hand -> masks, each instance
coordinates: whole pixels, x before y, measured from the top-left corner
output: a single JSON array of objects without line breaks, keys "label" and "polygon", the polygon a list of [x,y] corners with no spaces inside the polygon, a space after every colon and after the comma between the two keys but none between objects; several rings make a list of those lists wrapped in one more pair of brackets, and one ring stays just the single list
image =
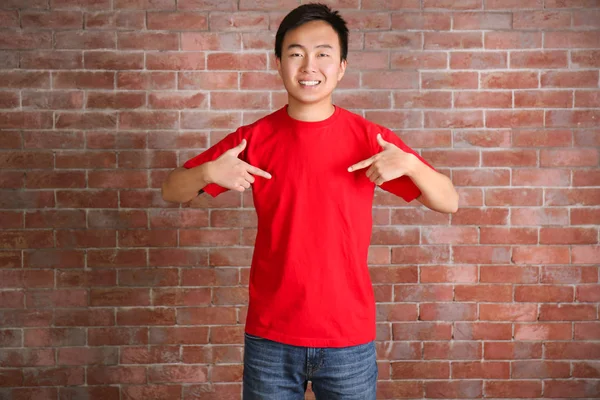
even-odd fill
[{"label": "hand", "polygon": [[348,171],[351,172],[365,168],[371,167],[365,172],[370,181],[378,185],[405,175],[411,175],[417,158],[413,154],[403,151],[392,143],[385,141],[380,134],[377,134],[377,140],[383,151],[348,168]]},{"label": "hand", "polygon": [[211,183],[215,183],[222,187],[242,192],[249,188],[255,181],[254,175],[260,176],[270,180],[272,176],[268,173],[237,158],[246,147],[247,142],[244,138],[239,145],[227,151],[214,161],[211,162],[209,175]]}]

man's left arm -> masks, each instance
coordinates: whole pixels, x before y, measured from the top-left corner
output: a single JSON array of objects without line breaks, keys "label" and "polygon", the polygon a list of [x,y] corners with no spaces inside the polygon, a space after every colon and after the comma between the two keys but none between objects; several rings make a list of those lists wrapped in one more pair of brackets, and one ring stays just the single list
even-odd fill
[{"label": "man's left arm", "polygon": [[416,198],[425,206],[435,211],[446,213],[456,212],[458,208],[458,195],[450,179],[427,165],[412,153],[406,152],[392,143],[385,141],[379,133],[376,140],[383,150],[369,158],[351,166],[348,170],[350,172],[369,167],[366,172],[367,177],[378,186],[384,183],[403,176],[409,177],[422,193]]}]

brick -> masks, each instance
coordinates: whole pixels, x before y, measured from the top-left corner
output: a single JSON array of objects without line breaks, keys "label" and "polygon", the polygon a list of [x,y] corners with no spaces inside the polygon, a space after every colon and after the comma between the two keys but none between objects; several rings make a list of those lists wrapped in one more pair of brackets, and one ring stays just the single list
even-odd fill
[{"label": "brick", "polygon": [[47,112],[24,112],[17,111],[13,112],[0,112],[0,129],[52,129],[52,116]]},{"label": "brick", "polygon": [[76,399],[83,398],[91,400],[100,400],[114,398],[119,398],[119,388],[116,386],[92,386],[90,387],[80,387],[64,388],[60,388],[60,400],[72,400]]},{"label": "brick", "polygon": [[[545,305],[541,305],[539,319],[541,321],[563,321],[586,320],[594,320],[596,317],[596,307],[592,305],[580,304],[571,304],[551,305],[547,304]],[[565,324],[568,329],[564,329],[568,332],[564,335],[571,339],[571,324]]]},{"label": "brick", "polygon": [[261,48],[256,37],[260,35],[259,33],[253,34],[249,34],[248,40],[242,42],[242,37],[239,33],[233,32],[181,32],[181,50],[186,51],[239,51],[242,47],[242,43],[244,43],[244,49],[271,49],[274,42],[274,37],[272,33],[266,33],[269,34],[268,47]]},{"label": "brick", "polygon": [[155,10],[173,10],[176,8],[176,4],[175,0],[115,0],[114,8],[119,9],[128,9]]},{"label": "brick", "polygon": [[474,72],[452,72],[448,73],[442,72],[433,72],[429,73],[423,72],[421,80],[421,86],[425,89],[476,89],[478,86],[478,75]]},{"label": "brick", "polygon": [[483,127],[483,113],[480,111],[424,111],[424,117],[425,119],[424,124],[426,128],[478,128]]},{"label": "brick", "polygon": [[504,264],[510,262],[510,248],[503,246],[482,246],[454,246],[453,250],[454,254],[454,261],[458,263],[468,263],[472,264],[476,263],[495,264]]},{"label": "brick", "polygon": [[269,18],[267,13],[243,11],[234,13],[212,12],[210,13],[209,22],[211,31],[219,32],[228,31],[253,31],[268,30]]},{"label": "brick", "polygon": [[456,1],[446,0],[424,0],[423,7],[425,9],[448,10],[463,10],[482,9],[482,2],[479,0],[460,0]]},{"label": "brick", "polygon": [[0,291],[0,304],[2,304],[3,308],[24,308],[24,294],[22,291],[12,290],[8,290],[6,291]]},{"label": "brick", "polygon": [[207,344],[208,342],[209,327],[151,327],[149,338],[151,344]]},{"label": "brick", "polygon": [[470,52],[466,51],[464,52],[456,52],[450,53],[450,67],[453,69],[489,69],[506,68],[508,64],[507,63],[508,58],[507,53],[501,52]]},{"label": "brick", "polygon": [[592,49],[600,47],[600,37],[593,31],[586,32],[568,31],[554,31],[552,32],[545,32],[544,44],[544,48],[592,48]]},{"label": "brick", "polygon": [[533,150],[524,150],[506,150],[488,151],[482,152],[482,165],[492,167],[510,167],[521,166],[519,167],[533,166],[537,166],[537,152]]},{"label": "brick", "polygon": [[93,366],[87,368],[87,383],[92,385],[101,384],[137,384],[146,383],[146,369],[143,367],[117,366]]},{"label": "brick", "polygon": [[524,11],[513,13],[512,29],[526,29],[530,30],[547,29],[557,29],[570,27],[571,23],[571,12],[553,11]]},{"label": "brick", "polygon": [[534,340],[538,341],[545,340],[567,340],[571,339],[571,330],[572,332],[571,324],[551,324],[537,323],[533,324],[515,324],[515,340]]},{"label": "brick", "polygon": [[491,380],[484,383],[484,390],[487,396],[496,397],[514,397],[516,396],[533,398],[541,396],[542,390],[542,381],[512,380],[492,381]]},{"label": "brick", "polygon": [[422,50],[422,37],[420,33],[414,32],[367,32],[365,35],[365,42],[364,49],[369,50],[379,50],[388,49],[395,50],[399,49],[408,50]]},{"label": "brick", "polygon": [[179,46],[178,37],[177,33],[137,32],[117,32],[117,47],[121,50],[178,50]]},{"label": "brick", "polygon": [[526,304],[480,304],[479,317],[480,321],[537,321],[537,306],[533,304],[530,305]]},{"label": "brick", "polygon": [[81,51],[63,51],[57,50],[51,51],[38,50],[34,51],[20,53],[20,67],[23,69],[75,69],[82,68],[83,64],[83,56]]},{"label": "brick", "polygon": [[119,126],[124,129],[176,129],[178,125],[178,114],[174,111],[125,111],[119,113]]},{"label": "brick", "polygon": [[600,208],[593,209],[583,208],[575,208],[571,209],[570,222],[571,225],[596,225],[600,224]]},{"label": "brick", "polygon": [[486,110],[486,126],[490,128],[506,128],[529,127],[542,127],[544,120],[544,115],[542,110]]},{"label": "brick", "polygon": [[510,68],[538,68],[542,69],[559,68],[568,68],[568,55],[566,51],[525,51],[521,52],[511,52],[510,59]]},{"label": "brick", "polygon": [[516,361],[513,365],[512,377],[519,379],[552,378],[558,379],[563,378],[570,378],[570,365],[565,362],[543,361],[531,360],[533,361]]},{"label": "brick", "polygon": [[[450,30],[451,22],[451,16],[442,13],[416,12],[398,12],[391,15],[391,28],[394,30],[439,30],[441,31],[446,30]],[[363,9],[365,8],[363,3]]]},{"label": "brick", "polygon": [[122,391],[123,399],[126,400],[142,400],[150,398],[157,400],[168,400],[180,397],[182,391],[182,387],[178,385],[151,385],[147,384],[145,385],[132,385],[124,386]]},{"label": "brick", "polygon": [[0,23],[2,24],[3,28],[20,28],[19,19],[19,14],[17,10],[2,10],[4,11],[0,11]]},{"label": "brick", "polygon": [[550,359],[563,359],[567,360],[586,359],[597,359],[600,351],[600,346],[596,343],[574,342],[547,342],[545,345],[545,358]]},{"label": "brick", "polygon": [[510,340],[512,336],[512,329],[511,324],[503,323],[471,322],[466,323],[462,322],[457,322],[455,325],[455,330],[454,339],[459,340]]},{"label": "brick", "polygon": [[0,316],[3,322],[3,328],[12,327],[25,327],[48,326],[51,324],[52,318],[52,310],[8,310],[6,311],[0,311]]},{"label": "brick", "polygon": [[513,16],[509,13],[500,13],[496,12],[492,13],[480,12],[472,12],[468,13],[453,13],[453,30],[496,30],[513,29]]},{"label": "brick", "polygon": [[55,326],[105,326],[114,325],[114,313],[112,310],[104,309],[94,309],[76,310],[70,309],[72,310],[55,310],[55,321],[54,319]]},{"label": "brick", "polygon": [[56,195],[57,199],[57,204],[62,208],[117,208],[117,193],[114,191],[82,191],[68,190],[70,191],[57,191]]},{"label": "brick", "polygon": [[433,52],[421,51],[417,52],[403,51],[396,53],[392,52],[390,63],[392,69],[409,69],[409,70],[422,68],[427,69],[445,69],[447,65],[447,54],[442,52]]},{"label": "brick", "polygon": [[506,223],[508,215],[507,210],[498,208],[486,208],[484,209],[468,208],[460,209],[456,213],[452,215],[452,224],[461,225],[502,225]]},{"label": "brick", "polygon": [[48,49],[52,48],[52,32],[13,32],[9,31],[7,32],[3,32],[2,38],[0,38],[0,49],[21,50],[44,49]]},{"label": "brick", "polygon": [[484,32],[484,41],[486,49],[527,49],[540,48],[542,45],[542,32],[491,32]]},{"label": "brick", "polygon": [[70,366],[85,365],[113,365],[118,363],[118,349],[115,347],[98,348],[80,347],[73,347],[71,348],[59,348],[57,354],[57,364],[60,365]]},{"label": "brick", "polygon": [[121,71],[117,73],[117,88],[124,90],[159,90],[176,89],[176,72],[145,72]]},{"label": "brick", "polygon": [[0,366],[5,367],[39,367],[54,366],[54,349],[13,349],[11,350],[0,350]]},{"label": "brick", "polygon": [[83,21],[83,15],[81,12],[73,11],[61,11],[39,12],[28,12],[26,11],[21,13],[21,27],[27,29],[51,29],[55,30],[68,29],[77,29],[82,27]]},{"label": "brick", "polygon": [[523,359],[537,359],[542,358],[542,343],[538,342],[488,342],[484,344],[484,359],[516,360]]},{"label": "brick", "polygon": [[86,50],[97,49],[116,49],[116,39],[114,33],[110,32],[97,31],[97,32],[89,31],[91,32],[81,31],[64,31],[64,32],[55,32],[55,48],[60,49],[82,49]]},{"label": "brick", "polygon": [[600,68],[600,51],[596,50],[581,50],[579,51],[571,51],[571,65],[575,68]]},{"label": "brick", "polygon": [[148,344],[148,328],[140,327],[131,328],[121,327],[111,327],[107,328],[88,328],[88,346],[108,346],[131,345],[137,345]]},{"label": "brick", "polygon": [[24,345],[27,347],[45,347],[49,346],[53,347],[64,346],[81,346],[85,345],[85,329],[75,328],[45,328],[43,329],[28,329],[24,331]]},{"label": "brick", "polygon": [[57,290],[53,290],[33,291],[27,292],[26,303],[29,308],[53,308],[84,307],[88,305],[87,298],[88,294],[86,290],[77,289],[71,290],[63,290],[59,289]]},{"label": "brick", "polygon": [[15,92],[11,92],[5,91],[4,92],[0,92],[0,108],[16,108],[20,107],[20,98],[19,93]]},{"label": "brick", "polygon": [[186,11],[188,12],[147,12],[147,28],[150,30],[175,30],[179,31],[184,30],[208,30],[208,18],[205,13],[201,13]]},{"label": "brick", "polygon": [[19,55],[17,52],[9,51],[0,51],[0,69],[11,69],[18,68],[19,66]]},{"label": "brick", "polygon": [[90,306],[142,306],[150,304],[149,291],[148,289],[121,288],[105,289],[93,288],[90,292]]},{"label": "brick", "polygon": [[155,364],[178,363],[180,360],[180,350],[179,346],[153,346],[149,347],[145,346],[146,347],[128,347],[121,350],[121,364]]},{"label": "brick", "polygon": [[573,101],[573,96],[572,91],[535,91],[515,91],[514,96],[515,96],[514,103],[516,108],[571,108]]},{"label": "brick", "polygon": [[561,71],[559,72],[543,72],[541,76],[541,83],[542,87],[551,87],[574,88],[585,87],[594,88],[598,87],[598,71]]},{"label": "brick", "polygon": [[425,381],[424,386],[425,396],[428,398],[459,398],[463,397],[474,398],[482,397],[482,381],[454,380],[456,381],[437,381],[433,382],[429,381]]},{"label": "brick", "polygon": [[146,309],[134,309],[122,310],[117,311],[117,325],[173,325],[175,322],[175,310],[166,308]]},{"label": "brick", "polygon": [[79,367],[58,367],[60,368],[40,369],[28,369],[23,371],[23,386],[67,386],[82,385],[84,382],[84,369]]},{"label": "brick", "polygon": [[[598,374],[596,371],[597,366],[597,362],[591,361],[587,362],[586,361],[580,362],[573,363],[574,368],[573,369],[573,377],[590,378],[597,378]],[[567,364],[560,362],[556,362],[556,364]]]},{"label": "brick", "polygon": [[177,319],[177,323],[181,325],[190,325],[194,324],[207,325],[214,325],[235,324],[237,320],[236,315],[235,308],[231,307],[201,307],[199,308],[187,308],[178,310]]},{"label": "brick", "polygon": [[420,1],[416,0],[364,0],[361,5],[363,9],[380,9],[382,10],[413,9],[420,10]]},{"label": "brick", "polygon": [[600,119],[600,113],[596,110],[554,110],[552,111],[546,111],[546,125],[552,127],[576,127],[580,128],[589,127],[593,127],[597,125],[597,120]]},{"label": "brick", "polygon": [[595,108],[600,107],[600,91],[575,91],[575,107]]},{"label": "brick", "polygon": [[46,230],[42,231],[7,231],[0,232],[0,249],[9,249],[46,248],[54,246],[51,232]]},{"label": "brick", "polygon": [[403,246],[401,247],[396,247],[392,248],[391,260],[393,264],[411,264],[415,263],[422,264],[434,264],[446,262],[449,260],[449,252],[447,246]]},{"label": "brick", "polygon": [[567,381],[561,381],[551,382],[546,386],[544,388],[545,393],[549,396],[555,397],[559,397],[570,396],[568,397],[576,396],[580,398],[592,397],[597,396],[600,391],[600,386],[596,380],[587,380],[577,379],[579,380]]},{"label": "brick", "polygon": [[569,302],[573,301],[574,292],[573,288],[564,286],[554,285],[530,286],[523,285],[515,288],[515,300],[519,302],[545,302],[554,301]]},{"label": "brick", "polygon": [[50,88],[50,74],[46,72],[18,71],[9,71],[5,72],[0,72],[0,87],[5,88],[25,88],[48,89]]},{"label": "brick", "polygon": [[408,379],[448,379],[450,376],[450,366],[448,362],[436,361],[416,361],[412,362],[391,362],[392,378],[397,380],[401,377],[405,377]]},{"label": "brick", "polygon": [[424,32],[424,50],[442,50],[449,49],[453,50],[458,49],[468,49],[483,48],[483,43],[481,33],[467,32],[469,33],[451,32]]},{"label": "brick", "polygon": [[[589,322],[580,322],[582,323],[574,322],[574,339],[579,340],[584,339],[597,339],[600,333],[600,327],[597,323]],[[577,366],[573,369],[577,370]],[[575,372],[573,376],[576,376]]]},{"label": "brick", "polygon": [[[422,117],[420,112],[408,111],[366,111],[366,118],[378,124],[383,125],[391,129],[403,129],[422,128]],[[354,102],[357,106],[359,100],[355,98]]]},{"label": "brick", "polygon": [[508,379],[510,374],[510,364],[505,362],[483,361],[484,362],[475,361],[470,362],[460,362],[452,363],[452,375],[453,379],[471,379],[475,378],[484,379]]},{"label": "brick", "polygon": [[193,365],[183,365],[179,366],[158,366],[150,367],[148,374],[148,381],[154,383],[169,383],[173,382],[188,383],[206,382],[208,379],[208,368],[205,366]]},{"label": "brick", "polygon": [[381,72],[369,71],[362,72],[361,86],[370,89],[381,89],[385,88],[392,89],[418,89],[418,74],[414,72],[398,71],[385,71]]},{"label": "brick", "polygon": [[97,29],[100,30],[108,30],[143,29],[145,25],[145,12],[139,11],[100,11],[98,12],[88,12],[84,13],[85,21],[85,30],[92,30]]},{"label": "brick", "polygon": [[399,91],[393,93],[394,104],[394,108],[403,108],[407,109],[420,108],[450,108],[452,100],[452,94],[448,92],[436,91],[428,91],[424,92],[416,91]]},{"label": "brick", "polygon": [[208,97],[203,93],[198,93],[194,92],[190,93],[181,92],[177,93],[168,93],[156,92],[149,95],[148,102],[150,108],[159,109],[208,109]]},{"label": "brick", "polygon": [[0,348],[5,347],[21,347],[22,339],[22,330],[16,329],[0,329]]},{"label": "brick", "polygon": [[28,400],[32,399],[39,400],[53,400],[57,398],[58,392],[58,388],[52,388],[48,387],[46,388],[14,388],[12,391],[13,399],[18,400]]}]

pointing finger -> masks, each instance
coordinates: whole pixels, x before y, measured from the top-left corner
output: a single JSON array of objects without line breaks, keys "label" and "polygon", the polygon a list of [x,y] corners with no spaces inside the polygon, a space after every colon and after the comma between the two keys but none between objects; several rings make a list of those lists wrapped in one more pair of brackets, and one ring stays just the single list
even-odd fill
[{"label": "pointing finger", "polygon": [[371,157],[369,158],[351,166],[351,167],[348,168],[348,171],[351,172],[368,167],[369,166],[375,161],[373,157]]},{"label": "pointing finger", "polygon": [[252,173],[250,174],[261,176],[268,179],[270,179],[273,177],[269,173],[260,169],[249,164],[248,165],[247,172]]}]

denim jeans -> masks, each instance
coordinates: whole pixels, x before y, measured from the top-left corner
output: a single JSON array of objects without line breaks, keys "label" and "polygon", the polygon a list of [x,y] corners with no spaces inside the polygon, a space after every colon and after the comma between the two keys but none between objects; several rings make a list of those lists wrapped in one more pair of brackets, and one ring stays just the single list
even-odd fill
[{"label": "denim jeans", "polygon": [[312,389],[317,400],[376,400],[377,367],[374,341],[362,345],[339,348],[316,348],[292,346],[245,334],[244,366],[243,377],[243,400],[303,400],[308,381],[312,381]]}]

